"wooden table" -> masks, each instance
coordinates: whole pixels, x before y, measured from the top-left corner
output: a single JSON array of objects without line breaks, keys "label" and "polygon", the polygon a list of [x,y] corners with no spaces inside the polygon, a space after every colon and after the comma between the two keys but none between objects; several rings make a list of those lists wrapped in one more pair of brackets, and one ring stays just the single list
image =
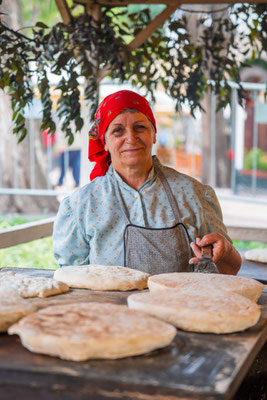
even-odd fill
[{"label": "wooden table", "polygon": [[[253,327],[243,332],[223,335],[190,333],[178,330],[174,342],[168,347],[146,355],[111,361],[96,360],[83,362],[73,362],[61,360],[57,358],[35,354],[30,352],[21,345],[20,340],[17,336],[0,335],[0,399],[7,400],[15,399],[62,400],[104,399],[137,400],[212,399],[232,399],[238,387],[241,383],[254,360],[266,341],[267,335],[267,289],[265,289],[259,302],[262,306],[262,315],[260,321]],[[84,290],[73,290],[68,293],[44,299],[35,299],[29,300],[39,304],[39,307],[76,301],[104,301],[125,304],[127,296],[133,292],[96,292]],[[34,276],[52,276],[53,271],[43,270],[32,270],[26,269],[22,271]]]}]

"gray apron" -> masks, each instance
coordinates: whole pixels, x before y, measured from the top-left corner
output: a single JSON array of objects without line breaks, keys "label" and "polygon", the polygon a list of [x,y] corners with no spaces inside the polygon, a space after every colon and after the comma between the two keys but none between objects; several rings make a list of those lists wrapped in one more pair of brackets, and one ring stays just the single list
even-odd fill
[{"label": "gray apron", "polygon": [[172,192],[169,184],[162,171],[155,167],[155,170],[162,183],[175,218],[175,225],[167,228],[152,228],[144,227],[132,224],[129,219],[127,210],[121,195],[118,182],[114,176],[116,194],[118,198],[126,224],[124,235],[124,266],[151,274],[155,274],[171,272],[193,272],[193,266],[188,263],[191,256],[191,252],[189,236],[186,228],[181,221],[178,205],[176,200]]}]

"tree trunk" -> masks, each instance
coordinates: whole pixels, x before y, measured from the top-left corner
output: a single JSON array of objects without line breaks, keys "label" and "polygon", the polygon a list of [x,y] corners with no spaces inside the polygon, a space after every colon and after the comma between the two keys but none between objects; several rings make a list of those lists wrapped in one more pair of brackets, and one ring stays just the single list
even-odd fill
[{"label": "tree trunk", "polygon": [[216,144],[216,187],[223,188],[230,187],[230,182],[231,168],[230,161],[228,157],[228,151],[229,147],[227,131],[226,122],[223,115],[223,111],[221,110],[216,113],[216,139],[217,137]]},{"label": "tree trunk", "polygon": [[210,91],[206,93],[202,102],[202,106],[206,113],[202,113],[202,169],[201,167],[202,172],[201,181],[205,184],[211,184],[211,172],[210,168],[211,164],[211,131],[210,127],[211,111],[211,106],[210,108],[211,101],[211,95]]},{"label": "tree trunk", "polygon": [[[205,94],[202,105],[206,112],[202,114],[202,175],[201,179],[203,183],[218,187],[229,187],[230,183],[230,162],[227,153],[229,147],[226,123],[223,114],[222,110],[216,113],[215,121],[215,130],[212,129],[211,119],[213,118],[211,107],[211,94],[210,91]],[[215,152],[215,162],[212,166],[212,159],[211,155],[212,151]],[[216,142],[213,151],[211,146],[212,142]],[[216,108],[216,104],[214,104],[214,108]]]},{"label": "tree trunk", "polygon": [[[224,119],[222,110],[216,113],[215,124],[215,128],[213,131],[211,121],[214,112],[211,109],[211,95],[210,91],[205,94],[202,104],[203,107],[206,112],[202,114],[202,182],[206,184],[211,184],[220,187],[228,187],[230,183],[230,165],[227,156],[227,151],[229,147],[227,135],[226,124]],[[198,38],[201,37],[201,33],[197,23],[198,15],[193,13],[188,16],[188,30],[190,33],[191,38],[193,42],[197,42]],[[191,5],[187,4],[187,9],[193,9],[194,11],[201,10],[216,10],[224,8],[225,4],[220,4],[216,5],[208,5],[203,4],[195,5]],[[214,150],[215,154],[215,162],[212,166],[211,147],[212,142],[215,142]],[[228,12],[223,10],[220,14],[221,19]],[[216,17],[218,17],[218,13],[216,13]]]},{"label": "tree trunk", "polygon": [[[31,176],[30,163],[29,135],[19,144],[17,144],[17,139],[12,133],[12,112],[9,98],[2,90],[0,93],[0,140],[1,144],[0,149],[0,187],[7,188],[30,188],[32,180]],[[12,195],[0,195],[0,207],[1,213],[11,213],[15,212],[31,214],[41,213],[45,212],[52,213],[56,212],[58,207],[58,203],[55,197],[51,197]],[[46,177],[47,160],[40,131],[40,125],[38,125],[37,120],[33,120],[34,133],[32,143],[35,165],[34,171],[36,184],[34,188],[48,188],[48,183]],[[5,1],[1,7],[1,12],[7,14],[2,17],[2,21],[10,27],[16,30],[22,26],[21,21],[21,12],[18,0]]]}]

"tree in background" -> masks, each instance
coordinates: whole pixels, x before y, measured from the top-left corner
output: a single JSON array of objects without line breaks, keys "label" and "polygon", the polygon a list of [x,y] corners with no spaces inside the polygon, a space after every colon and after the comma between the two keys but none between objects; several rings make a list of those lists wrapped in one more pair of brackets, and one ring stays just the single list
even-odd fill
[{"label": "tree in background", "polygon": [[[30,157],[30,139],[28,135],[17,147],[17,137],[9,134],[12,132],[12,96],[10,97],[7,91],[1,91],[0,96],[0,139],[1,143],[0,150],[1,187],[15,187],[29,188],[31,185],[31,174],[29,161]],[[5,195],[0,197],[0,208],[2,214],[17,212],[30,214],[55,212],[58,207],[58,201],[54,198],[35,196],[35,197],[16,195]],[[42,136],[36,134],[31,138],[33,150],[35,171],[34,172],[35,176],[36,188],[47,188],[48,184],[45,170],[47,162],[46,155],[42,143]],[[22,9],[19,0],[14,0],[11,2],[5,2],[1,7],[5,23],[11,29],[18,30],[22,25]],[[41,132],[38,120],[33,120],[33,130],[38,133]],[[5,56],[1,55],[1,62]],[[13,62],[17,63],[15,57]]]},{"label": "tree in background", "polygon": [[[25,105],[31,103],[34,95],[31,85],[31,79],[33,75],[37,77],[38,87],[44,108],[42,129],[49,129],[52,133],[55,127],[52,119],[51,110],[52,105],[50,89],[47,74],[49,70],[61,78],[57,86],[60,95],[57,105],[58,117],[64,117],[63,129],[71,142],[74,136],[68,127],[70,120],[75,121],[76,127],[80,131],[83,122],[80,115],[80,99],[81,95],[77,79],[82,76],[86,81],[84,96],[93,103],[92,113],[97,103],[97,86],[102,77],[107,75],[122,82],[127,81],[139,87],[145,88],[153,101],[153,93],[158,84],[163,85],[167,93],[175,99],[177,107],[188,103],[192,114],[201,106],[201,100],[205,92],[210,88],[219,96],[218,109],[230,103],[229,78],[239,82],[239,67],[243,64],[238,54],[245,56],[250,52],[250,57],[255,59],[266,47],[266,23],[267,8],[265,3],[226,6],[227,16],[220,18],[207,13],[197,21],[197,25],[203,27],[196,43],[192,41],[188,31],[186,14],[181,10],[170,9],[174,12],[166,24],[165,29],[158,29],[142,43],[136,47],[131,41],[152,21],[149,9],[143,9],[139,12],[130,13],[127,8],[102,7],[98,17],[91,15],[80,5],[77,13],[77,7],[73,4],[68,23],[58,22],[50,28],[42,22],[37,22],[31,30],[32,35],[28,38],[19,31],[1,23],[0,27],[1,41],[1,49],[0,80],[2,89],[7,89],[12,100],[13,119],[15,124],[14,131],[20,141],[26,136],[23,113]],[[242,87],[239,94],[242,99]]]},{"label": "tree in background", "polygon": [[44,21],[49,27],[57,23],[61,22],[61,17],[56,4],[54,0],[42,1],[44,0],[19,0],[21,11],[22,26],[25,27],[22,33],[26,34],[31,35],[31,31],[33,26],[39,21]]},{"label": "tree in background", "polygon": [[[217,5],[216,10],[206,7],[195,22],[198,34],[194,38],[190,29],[187,14],[183,7],[175,11],[175,7],[168,7],[171,16],[164,26],[152,31],[151,35],[145,40],[139,40],[143,30],[152,22],[152,11],[160,12],[163,8],[144,8],[139,6],[117,7],[102,7],[95,5],[90,12],[90,7],[78,6],[69,1],[70,11],[66,23],[58,22],[57,16],[50,20],[42,16],[41,12],[57,15],[53,3],[39,1],[39,15],[35,12],[31,14],[34,26],[24,31],[4,21],[7,16],[2,16],[0,27],[0,87],[10,95],[14,126],[13,132],[21,142],[27,135],[24,112],[25,106],[31,104],[35,94],[31,83],[34,76],[37,80],[37,86],[43,106],[42,124],[40,129],[53,133],[55,129],[52,113],[51,89],[48,77],[48,71],[58,76],[58,83],[55,90],[60,94],[57,103],[57,115],[64,120],[62,127],[70,144],[73,140],[73,132],[70,128],[70,122],[74,121],[77,130],[81,130],[83,123],[80,100],[82,96],[91,102],[91,113],[93,114],[98,102],[97,89],[99,82],[106,76],[121,82],[127,82],[144,89],[153,102],[155,90],[160,84],[175,101],[177,110],[184,104],[188,105],[193,116],[197,109],[203,109],[203,99],[206,92],[213,91],[217,96],[217,110],[221,109],[230,103],[231,95],[229,80],[240,81],[239,70],[243,63],[242,59],[260,57],[266,49],[266,21],[267,9],[266,4]],[[21,0],[25,7],[36,5],[36,1]],[[2,13],[8,0],[0,0]],[[240,104],[242,101],[242,86],[238,91]],[[84,90],[81,94],[79,82],[84,82]],[[45,18],[45,22],[35,22],[35,18]]]}]

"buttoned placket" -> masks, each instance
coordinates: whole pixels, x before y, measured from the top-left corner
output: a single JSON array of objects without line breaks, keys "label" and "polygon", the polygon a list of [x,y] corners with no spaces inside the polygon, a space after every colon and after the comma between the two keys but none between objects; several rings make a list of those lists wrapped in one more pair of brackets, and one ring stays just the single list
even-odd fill
[{"label": "buttoned placket", "polygon": [[[122,190],[122,192],[127,209],[128,208],[129,216],[130,221],[134,224],[145,227],[146,225],[145,221],[144,208],[142,196],[142,192],[153,184],[155,178],[154,167],[153,167],[150,172],[146,181],[138,190],[132,188],[124,182],[117,172],[114,169],[114,173]],[[135,201],[130,210],[128,207],[127,208],[128,204],[127,198],[134,196]],[[137,218],[133,217],[136,212]]]}]

